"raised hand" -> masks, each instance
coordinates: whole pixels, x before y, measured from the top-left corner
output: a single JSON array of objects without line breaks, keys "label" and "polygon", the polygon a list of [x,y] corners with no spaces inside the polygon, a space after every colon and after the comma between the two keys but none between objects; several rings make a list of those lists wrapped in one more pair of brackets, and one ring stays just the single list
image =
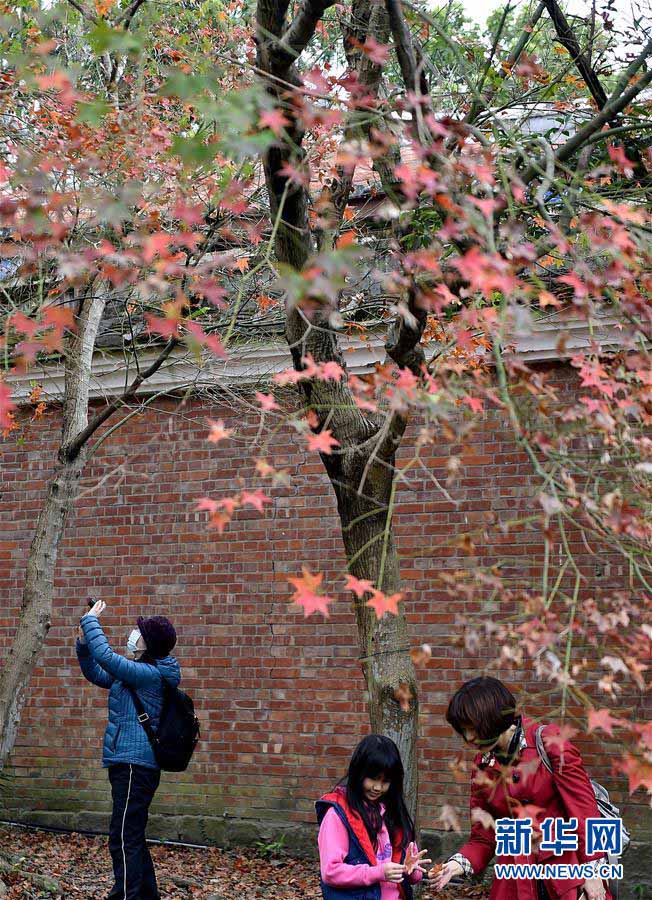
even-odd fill
[{"label": "raised hand", "polygon": [[425,850],[419,851],[416,844],[413,842],[408,845],[404,861],[405,871],[405,875],[411,875],[415,870],[425,872],[423,866],[430,864],[433,861],[423,856],[429,851]]},{"label": "raised hand", "polygon": [[102,614],[106,607],[106,603],[102,600],[97,600],[93,606],[88,612],[87,615],[98,617]]}]

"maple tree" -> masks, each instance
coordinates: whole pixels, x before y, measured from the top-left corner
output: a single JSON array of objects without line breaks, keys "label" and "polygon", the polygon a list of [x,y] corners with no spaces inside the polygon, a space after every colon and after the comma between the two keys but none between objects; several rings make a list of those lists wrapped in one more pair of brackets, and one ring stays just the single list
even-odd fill
[{"label": "maple tree", "polygon": [[[155,398],[142,399],[148,381],[173,361],[224,359],[227,351],[214,317],[225,309],[224,277],[242,271],[242,259],[233,250],[230,222],[243,206],[237,162],[224,167],[218,146],[208,156],[192,134],[188,87],[183,74],[193,68],[192,91],[215,93],[235,84],[233,68],[216,73],[205,62],[205,48],[236,48],[243,29],[234,22],[224,30],[225,13],[207,10],[199,30],[189,9],[170,25],[152,5],[97,2],[94,7],[75,2],[43,7],[31,2],[1,9],[3,23],[0,110],[4,128],[0,141],[0,278],[5,370],[13,374],[62,365],[65,376],[62,404],[62,438],[29,553],[18,629],[0,675],[0,767],[14,745],[26,684],[49,627],[59,546],[88,461],[107,437]],[[94,362],[111,351],[126,360],[124,390],[105,404],[93,409]],[[0,423],[8,440],[18,440],[24,426],[7,380],[0,378]],[[232,503],[261,509],[265,499],[256,492],[244,492]],[[216,443],[230,433],[212,421],[208,439]],[[48,404],[32,392],[33,417],[41,416]],[[217,529],[230,509],[224,504],[222,511],[210,508]],[[256,222],[245,224],[252,241],[256,240]],[[166,76],[169,64],[179,68]]]},{"label": "maple tree", "polygon": [[[589,707],[589,728],[611,728],[613,722],[578,683],[588,664],[572,661],[575,644],[595,642],[594,631],[617,640],[610,617],[627,604],[636,649],[618,666],[642,688],[651,646],[649,597],[634,599],[631,594],[648,588],[647,504],[623,496],[627,474],[607,472],[618,451],[641,459],[648,415],[636,395],[650,360],[642,346],[649,337],[650,250],[647,221],[652,155],[644,140],[652,42],[643,36],[617,71],[603,72],[613,44],[587,20],[574,30],[556,0],[544,0],[524,22],[512,48],[501,46],[510,7],[505,6],[489,48],[473,37],[473,50],[419,5],[390,0],[381,5],[355,0],[323,26],[334,7],[328,0],[304,0],[295,9],[277,0],[257,0],[257,63],[266,93],[285,120],[263,157],[278,260],[286,274],[286,335],[315,441],[336,495],[355,606],[372,728],[394,737],[406,762],[408,795],[415,804],[416,680],[401,605],[399,562],[391,530],[396,488],[418,458],[397,465],[396,457],[410,414],[420,416],[419,446],[436,440],[441,431],[461,441],[488,407],[501,410],[539,485],[540,514],[500,524],[507,531],[540,521],[544,556],[542,585],[514,588],[497,572],[465,571],[437,574],[453,593],[464,590],[494,612],[479,625],[465,620],[467,645],[499,643],[502,663],[521,665],[525,657],[561,691],[560,714],[567,715],[570,701]],[[372,165],[383,200],[369,218],[385,225],[391,263],[372,275],[393,301],[375,327],[364,322],[371,296],[358,300],[358,328],[376,338],[384,327],[387,362],[363,382],[346,372],[343,340],[348,324],[342,312],[346,275],[334,289],[335,274],[365,263],[365,225],[348,215],[356,169]],[[594,341],[570,359],[581,375],[581,397],[573,402],[542,373],[526,366],[513,351],[519,331],[532,330],[548,307],[559,312],[560,352],[564,354],[563,322],[580,319],[592,325],[608,309],[623,323],[622,351],[605,359]],[[602,540],[629,560],[637,588],[598,600],[588,595],[568,541],[567,529],[577,529],[585,540]],[[339,130],[327,183],[317,183],[326,97]],[[464,88],[446,105],[435,78],[442,43]],[[345,74],[315,72],[312,43],[339,43]],[[637,746],[635,772],[647,771],[650,747],[638,738],[636,717],[620,723]],[[535,31],[538,45],[566,55],[553,72],[526,50]],[[455,535],[456,545],[473,557],[479,535]],[[498,595],[506,609],[521,608],[517,623],[499,619]],[[547,100],[547,124],[536,128],[537,96]],[[551,547],[565,556],[552,587]],[[331,383],[319,369],[334,364],[345,373]],[[605,692],[621,690],[607,674],[598,685]],[[567,592],[566,570],[577,579]],[[546,29],[536,31],[545,13]]]},{"label": "maple tree", "polygon": [[[461,565],[431,574],[452,594],[477,602],[480,613],[458,624],[465,650],[496,645],[501,666],[527,666],[559,693],[558,713],[584,708],[587,729],[622,734],[625,749],[620,765],[632,788],[652,790],[652,743],[645,717],[652,635],[650,376],[651,301],[649,96],[652,43],[639,28],[610,43],[607,9],[599,35],[587,18],[578,29],[555,0],[544,0],[510,31],[507,8],[492,24],[489,41],[430,13],[420,3],[308,0],[208,7],[182,3],[173,22],[155,4],[76,0],[44,10],[27,1],[9,23],[0,101],[7,122],[0,161],[0,225],[6,370],[37,372],[40,365],[64,362],[67,379],[59,462],[33,544],[18,635],[0,680],[0,762],[10,753],[29,672],[47,631],[57,550],[84,466],[102,437],[142,406],[147,379],[180,353],[198,360],[239,353],[247,331],[285,331],[292,364],[254,397],[261,414],[260,445],[250,451],[261,486],[195,501],[219,536],[244,506],[261,513],[287,475],[273,464],[278,421],[289,422],[307,450],[319,453],[335,494],[348,566],[341,579],[353,598],[372,727],[395,738],[407,768],[407,795],[416,806],[417,665],[428,665],[429,648],[410,648],[392,520],[398,487],[422,472],[419,451],[441,438],[463,445],[485,414],[497,412],[531,468],[532,508],[502,516],[492,510],[476,529],[451,535]],[[530,528],[541,550],[537,576],[514,583],[499,569],[474,564],[476,549],[494,528],[509,536]],[[93,352],[108,323],[133,375],[122,395],[89,414]],[[577,374],[577,392],[518,356],[518,341],[543,322],[556,323],[556,351]],[[600,592],[574,559],[574,540],[624,560],[631,577],[619,591]],[[304,615],[328,615],[332,600],[322,574],[305,567],[289,580]],[[354,340],[385,357],[364,376],[348,371],[345,349]],[[0,423],[11,440],[21,425],[8,380],[0,380]],[[618,346],[606,352],[593,333],[607,314],[618,323]],[[222,420],[206,422],[206,440],[219,445],[233,437]],[[568,350],[565,331],[578,321],[585,326],[585,346]],[[462,461],[450,456],[443,494],[449,497]],[[622,715],[608,709],[625,693],[636,698]],[[411,448],[404,439],[410,422],[417,423]]]}]

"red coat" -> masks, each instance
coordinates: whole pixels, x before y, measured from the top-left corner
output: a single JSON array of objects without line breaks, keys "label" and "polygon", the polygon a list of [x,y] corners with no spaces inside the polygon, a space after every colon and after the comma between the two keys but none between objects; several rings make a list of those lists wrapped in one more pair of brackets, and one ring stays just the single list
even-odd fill
[{"label": "red coat", "polygon": [[[533,840],[533,853],[528,856],[500,856],[501,863],[556,863],[563,864],[584,863],[597,858],[603,854],[587,855],[585,851],[585,820],[600,815],[592,788],[577,748],[568,741],[554,741],[561,731],[556,725],[546,725],[542,737],[555,774],[550,774],[539,758],[535,742],[535,733],[540,724],[524,716],[523,724],[527,745],[522,751],[516,765],[503,767],[499,763],[479,769],[483,754],[477,754],[474,761],[470,804],[472,819],[471,838],[459,851],[469,860],[475,873],[484,870],[494,855],[496,842],[494,829],[480,811],[488,813],[495,819],[503,817],[518,818],[521,809],[521,816],[532,818],[534,824],[547,817],[578,818],[578,851],[565,851],[562,856],[554,856],[553,851],[539,852]],[[490,894],[490,900],[537,900],[536,881],[522,879],[508,880],[495,878]],[[549,895],[552,899],[575,900],[585,879],[549,880],[544,881]],[[607,889],[606,899],[610,900],[611,895]]]}]

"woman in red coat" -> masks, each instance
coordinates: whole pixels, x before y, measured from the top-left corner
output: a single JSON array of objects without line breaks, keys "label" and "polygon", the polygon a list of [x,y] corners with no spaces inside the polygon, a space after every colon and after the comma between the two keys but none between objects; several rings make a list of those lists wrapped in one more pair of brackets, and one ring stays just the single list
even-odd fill
[{"label": "woman in red coat", "polygon": [[[474,759],[470,802],[472,826],[470,840],[446,862],[431,882],[440,891],[454,876],[475,874],[484,870],[494,855],[496,848],[495,819],[531,818],[533,825],[531,853],[527,855],[501,855],[500,862],[504,864],[546,863],[551,864],[582,864],[604,859],[604,853],[587,854],[585,844],[585,819],[600,817],[593,790],[576,747],[562,737],[558,726],[546,725],[542,733],[543,743],[552,764],[553,774],[544,766],[536,749],[535,736],[539,724],[527,717],[517,714],[515,698],[499,680],[484,675],[465,683],[451,699],[445,718],[466,742],[481,750]],[[580,897],[590,900],[610,900],[611,894],[599,877],[567,879],[494,879],[489,900],[576,900]],[[555,855],[553,850],[538,850],[540,831],[536,826],[548,817],[577,820],[578,848]]]}]

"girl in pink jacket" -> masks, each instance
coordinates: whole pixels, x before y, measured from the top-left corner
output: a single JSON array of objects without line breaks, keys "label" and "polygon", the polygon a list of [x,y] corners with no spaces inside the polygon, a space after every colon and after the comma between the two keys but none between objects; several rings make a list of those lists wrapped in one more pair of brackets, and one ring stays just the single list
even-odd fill
[{"label": "girl in pink jacket", "polygon": [[423,867],[431,861],[423,858],[426,851],[419,852],[414,841],[414,826],[403,797],[404,770],[396,743],[383,735],[370,735],[359,743],[353,754],[346,779],[316,803],[317,818],[320,825],[319,838],[321,884],[324,900],[412,900],[412,885],[424,877]]}]

